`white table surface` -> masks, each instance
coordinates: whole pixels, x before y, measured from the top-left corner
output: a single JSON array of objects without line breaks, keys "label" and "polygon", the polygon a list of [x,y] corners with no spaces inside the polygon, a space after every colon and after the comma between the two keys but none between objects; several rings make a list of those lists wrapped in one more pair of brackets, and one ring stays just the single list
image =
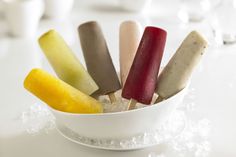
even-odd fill
[{"label": "white table surface", "polygon": [[[184,25],[177,19],[176,12],[179,6],[174,4],[169,7],[165,4],[161,4],[157,5],[160,0],[153,4],[153,10],[151,15],[141,15],[122,12],[116,6],[117,2],[113,1],[93,1],[89,2],[78,1],[74,10],[68,19],[63,21],[51,21],[43,19],[40,24],[36,37],[32,39],[22,39],[10,37],[6,34],[7,26],[2,16],[0,22],[0,106],[0,157],[49,157],[53,156],[62,157],[68,156],[73,157],[108,157],[112,156],[119,157],[151,157],[158,156],[167,157],[178,156],[174,148],[169,147],[165,144],[137,151],[118,152],[93,149],[78,145],[67,140],[58,134],[55,128],[46,130],[42,129],[35,133],[28,133],[22,121],[22,113],[26,111],[34,104],[42,104],[39,100],[31,95],[23,89],[22,81],[31,68],[40,67],[53,72],[42,53],[37,44],[37,40],[38,36],[49,29],[54,28],[62,34],[80,59],[84,63],[80,47],[76,30],[77,26],[83,22],[89,20],[98,20],[102,26],[115,65],[119,71],[118,54],[118,30],[120,22],[124,20],[131,19],[140,21],[143,26],[148,25],[153,25],[165,28],[168,32],[168,38],[164,58],[162,64],[164,65],[175,51],[187,33],[193,29],[199,30],[212,42],[212,33],[207,21],[195,24]],[[224,156],[231,157],[236,157],[236,124],[234,120],[236,119],[236,97],[235,93],[236,87],[236,58],[235,45],[223,46],[215,46],[211,44],[207,52],[199,66],[193,74],[190,87],[191,91],[191,98],[186,98],[193,107],[186,112],[187,118],[197,122],[205,119],[209,124],[210,134],[205,138],[209,145],[209,157],[220,157]],[[187,156],[192,157],[197,156],[192,153]]]}]

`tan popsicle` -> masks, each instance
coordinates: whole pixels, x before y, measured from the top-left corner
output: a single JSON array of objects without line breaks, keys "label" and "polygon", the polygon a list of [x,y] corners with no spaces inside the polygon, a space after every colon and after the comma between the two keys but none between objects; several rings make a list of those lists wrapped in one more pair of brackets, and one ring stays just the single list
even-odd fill
[{"label": "tan popsicle", "polygon": [[186,85],[193,71],[197,65],[200,61],[206,49],[208,44],[206,40],[203,36],[196,31],[192,31],[184,40],[171,59],[161,73],[158,78],[156,92],[158,94],[158,98],[156,101],[156,103],[168,98],[172,96],[182,90]]},{"label": "tan popsicle", "polygon": [[119,36],[119,40],[120,62],[120,73],[121,83],[123,87],[126,80],[134,58],[140,41],[142,34],[141,30],[142,30],[140,23],[133,21],[125,21],[121,23],[120,28]]}]

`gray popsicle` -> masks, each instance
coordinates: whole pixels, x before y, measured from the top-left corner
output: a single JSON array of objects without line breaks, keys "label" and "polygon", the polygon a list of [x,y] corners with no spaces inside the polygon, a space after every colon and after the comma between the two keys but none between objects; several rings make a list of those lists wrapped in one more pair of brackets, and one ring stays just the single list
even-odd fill
[{"label": "gray popsicle", "polygon": [[92,21],[81,24],[78,29],[80,40],[81,45],[87,68],[88,71],[99,87],[99,90],[94,93],[94,96],[107,95],[108,95],[115,92],[120,89],[121,89],[121,85],[117,74],[110,55],[109,52],[104,36],[102,32],[101,28],[98,23],[94,21]]},{"label": "gray popsicle", "polygon": [[159,102],[172,96],[177,93],[185,87],[194,69],[197,65],[201,59],[205,49],[206,49],[207,45],[207,41],[196,31],[192,31],[184,40],[178,49],[169,62],[163,70],[158,78],[156,92],[159,96],[157,101],[155,102]]}]

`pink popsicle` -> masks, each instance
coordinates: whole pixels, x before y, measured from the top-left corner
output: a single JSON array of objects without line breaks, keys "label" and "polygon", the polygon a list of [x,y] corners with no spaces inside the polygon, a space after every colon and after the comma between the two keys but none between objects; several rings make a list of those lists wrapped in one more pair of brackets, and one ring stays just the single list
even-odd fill
[{"label": "pink popsicle", "polygon": [[[167,34],[165,30],[155,27],[153,27],[149,26],[151,27],[146,27],[140,43],[136,54],[130,70],[126,81],[122,92],[122,97],[127,98],[125,99],[130,99],[131,101],[138,102],[145,104],[150,104],[156,87],[157,79],[162,58],[166,41],[166,36]],[[130,109],[134,108],[136,103],[131,103],[129,107],[129,109]]]}]

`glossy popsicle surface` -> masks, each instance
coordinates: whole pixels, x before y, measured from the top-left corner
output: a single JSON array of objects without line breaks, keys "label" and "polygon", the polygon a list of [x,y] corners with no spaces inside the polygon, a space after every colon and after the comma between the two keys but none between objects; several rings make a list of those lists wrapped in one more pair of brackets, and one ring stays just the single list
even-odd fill
[{"label": "glossy popsicle surface", "polygon": [[120,59],[120,75],[122,87],[124,84],[126,80],[134,58],[137,51],[138,46],[141,39],[141,26],[138,22],[132,21],[125,21],[120,25],[119,40]]},{"label": "glossy popsicle surface", "polygon": [[40,46],[59,78],[84,93],[90,95],[99,89],[95,82],[76,57],[72,51],[68,46],[62,37],[54,30],[50,30],[39,38],[39,42]]},{"label": "glossy popsicle surface", "polygon": [[193,71],[201,59],[204,53],[207,46],[207,42],[202,35],[195,31],[192,31],[184,40],[171,59],[163,70],[158,78],[157,89],[156,87],[156,92],[162,99],[166,99],[172,96],[181,90],[185,87]]},{"label": "glossy popsicle surface", "polygon": [[25,79],[24,83],[24,87],[33,94],[53,108],[61,111],[73,113],[99,113],[103,112],[103,108],[101,104],[98,101],[91,97],[83,93],[66,83],[56,78],[45,71],[44,71],[40,69],[33,69],[28,75]]},{"label": "glossy popsicle surface", "polygon": [[166,40],[166,31],[156,27],[146,27],[133,62],[122,92],[122,97],[126,98],[127,99],[133,99],[141,103],[146,104],[150,104],[155,90],[157,78],[162,58]]},{"label": "glossy popsicle surface", "polygon": [[94,94],[99,96],[102,95],[106,95],[110,93],[112,93],[120,89],[121,87],[118,76],[117,74],[110,55],[109,52],[104,36],[100,27],[98,23],[94,21],[90,22],[88,22],[80,25],[78,29],[80,40],[81,45],[83,52],[87,68],[89,73],[93,78],[99,87],[99,90],[94,93]]}]

